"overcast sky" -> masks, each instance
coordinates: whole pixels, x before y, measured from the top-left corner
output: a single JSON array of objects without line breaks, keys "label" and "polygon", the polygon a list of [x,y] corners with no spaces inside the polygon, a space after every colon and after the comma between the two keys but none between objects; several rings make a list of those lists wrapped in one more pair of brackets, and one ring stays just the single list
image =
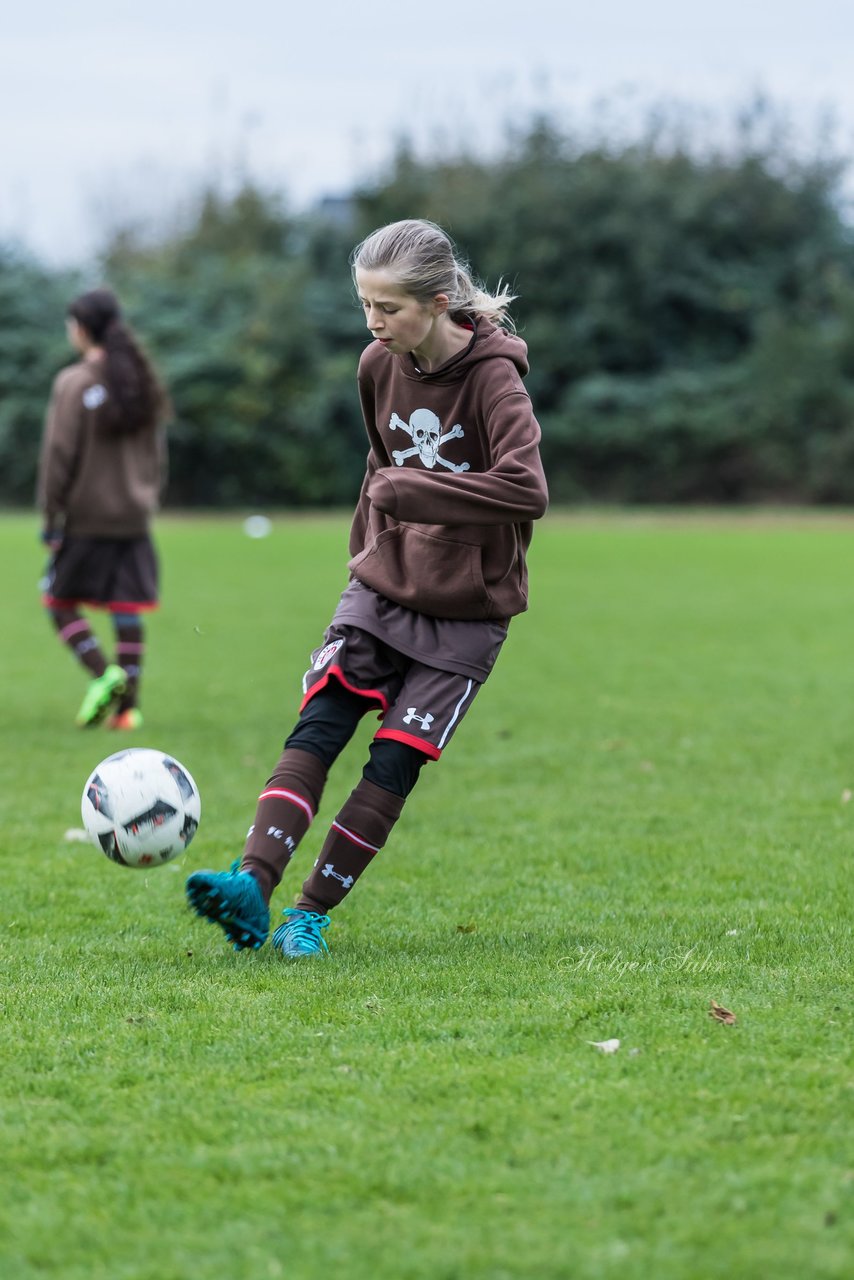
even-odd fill
[{"label": "overcast sky", "polygon": [[206,179],[228,182],[241,173],[286,193],[293,208],[302,207],[323,195],[346,193],[357,180],[376,173],[401,134],[432,148],[467,140],[486,148],[500,138],[505,124],[545,109],[562,121],[601,124],[606,104],[624,128],[660,99],[724,116],[759,90],[783,107],[808,136],[825,110],[836,114],[838,139],[848,148],[854,138],[854,6],[840,0],[726,0],[700,5],[687,0],[432,0],[423,4],[272,0],[92,0],[82,7],[63,0],[17,5],[4,0],[0,22],[0,241],[16,240],[53,263],[81,261],[102,243],[109,228],[121,221],[169,213]]}]

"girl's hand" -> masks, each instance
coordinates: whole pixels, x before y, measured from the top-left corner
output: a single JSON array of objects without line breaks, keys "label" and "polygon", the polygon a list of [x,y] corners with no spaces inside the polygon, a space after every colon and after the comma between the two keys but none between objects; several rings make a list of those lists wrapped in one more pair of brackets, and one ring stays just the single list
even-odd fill
[{"label": "girl's hand", "polygon": [[41,534],[41,542],[48,547],[53,554],[57,553],[63,543],[63,535],[61,531],[44,529]]}]

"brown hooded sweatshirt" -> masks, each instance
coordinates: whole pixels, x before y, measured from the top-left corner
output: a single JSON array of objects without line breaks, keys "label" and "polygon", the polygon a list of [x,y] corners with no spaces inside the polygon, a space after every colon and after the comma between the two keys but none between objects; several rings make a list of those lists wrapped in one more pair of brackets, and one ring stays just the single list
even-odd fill
[{"label": "brown hooded sweatshirt", "polygon": [[129,433],[116,432],[105,425],[103,408],[109,395],[103,381],[103,364],[97,360],[83,360],[61,370],[54,380],[41,447],[36,497],[47,530],[53,532],[63,529],[66,535],[112,538],[139,537],[147,532],[166,478],[166,442],[162,427]]},{"label": "brown hooded sweatshirt", "polygon": [[350,535],[350,571],[357,580],[404,607],[439,619],[505,620],[527,608],[527,572],[525,556],[532,534],[532,524],[547,508],[547,487],[538,449],[541,433],[521,378],[528,372],[526,343],[485,320],[479,320],[468,347],[434,372],[420,372],[411,355],[390,355],[378,341],[370,344],[361,357],[358,374],[360,399],[370,445],[366,473]]}]

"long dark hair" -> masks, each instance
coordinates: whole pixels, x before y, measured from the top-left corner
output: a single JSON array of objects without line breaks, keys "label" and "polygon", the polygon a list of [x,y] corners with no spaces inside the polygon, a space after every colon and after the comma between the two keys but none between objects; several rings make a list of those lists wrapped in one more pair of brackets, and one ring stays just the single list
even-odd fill
[{"label": "long dark hair", "polygon": [[106,288],[98,288],[80,295],[70,303],[67,313],[84,328],[95,344],[103,348],[106,358],[104,378],[109,396],[103,407],[103,419],[113,431],[130,434],[148,428],[153,428],[168,411],[168,398],[151,363],[128,324],[124,321],[118,300],[112,291]]}]

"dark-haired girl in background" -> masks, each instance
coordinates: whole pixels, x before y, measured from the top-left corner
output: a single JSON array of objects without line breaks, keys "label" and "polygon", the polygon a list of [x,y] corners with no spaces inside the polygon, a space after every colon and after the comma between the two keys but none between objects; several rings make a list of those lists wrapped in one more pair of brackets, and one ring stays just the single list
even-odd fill
[{"label": "dark-haired girl in background", "polygon": [[[123,316],[116,295],[103,287],[83,294],[69,305],[66,322],[69,340],[82,358],[61,371],[54,380],[40,453],[37,498],[43,521],[42,537],[53,553],[44,585],[43,601],[61,638],[91,677],[76,721],[83,728],[106,720],[110,728],[132,730],[143,724],[137,701],[145,641],[141,614],[158,607],[158,563],[149,528],[166,480],[165,420],[169,411],[168,398],[150,362]],[[116,640],[115,662],[109,662],[81,609],[84,605],[110,612]]]}]

